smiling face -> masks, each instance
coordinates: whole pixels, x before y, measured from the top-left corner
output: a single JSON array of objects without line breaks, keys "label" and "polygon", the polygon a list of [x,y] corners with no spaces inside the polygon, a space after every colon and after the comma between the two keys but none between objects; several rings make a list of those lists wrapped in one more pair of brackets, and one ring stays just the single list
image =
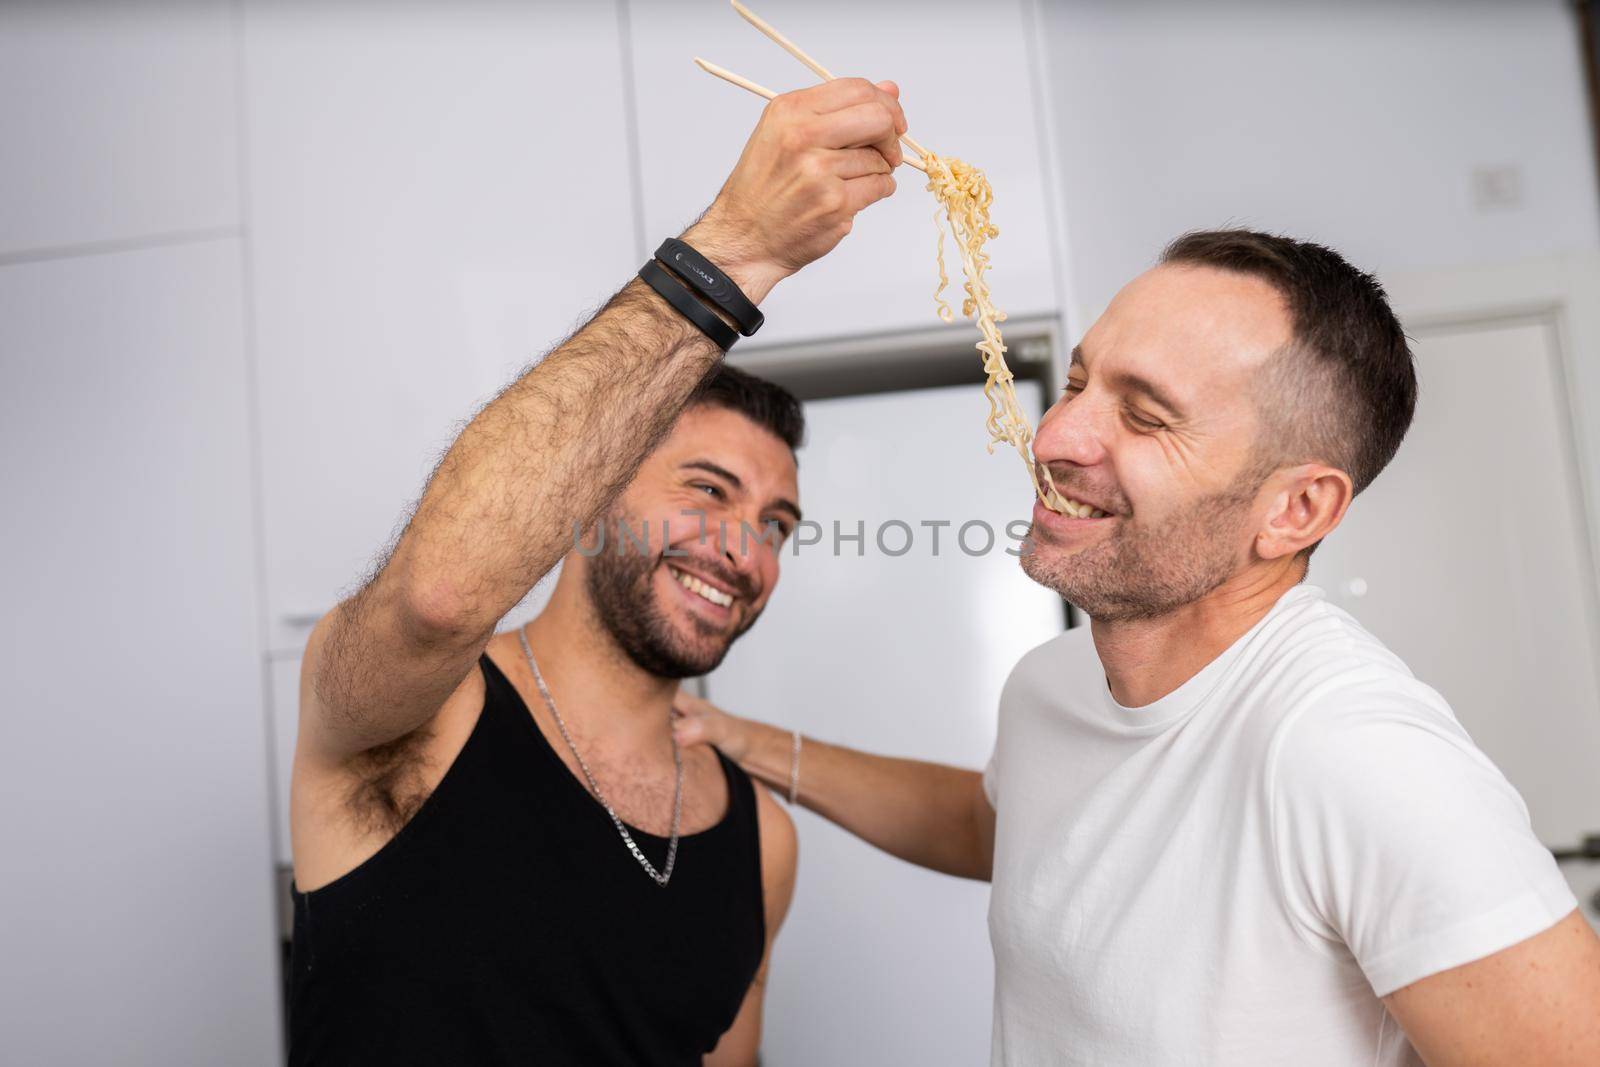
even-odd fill
[{"label": "smiling face", "polygon": [[[631,660],[658,677],[681,678],[707,673],[720,663],[731,644],[755,622],[778,581],[780,546],[799,519],[796,463],[792,452],[782,440],[746,416],[725,408],[703,405],[685,411],[664,443],[651,454],[605,520],[606,548],[590,558],[573,557],[584,569],[584,587],[602,625]],[[583,542],[591,551],[595,543],[591,534]],[[620,535],[624,523],[633,533]]]},{"label": "smiling face", "polygon": [[1092,509],[1080,517],[1057,515],[1036,504],[1029,548],[1021,560],[1028,574],[1099,620],[1157,617],[1205,596],[1249,563],[1252,541],[1265,516],[1257,493],[1271,469],[1257,446],[1260,421],[1255,381],[1291,338],[1292,321],[1281,295],[1265,280],[1206,267],[1163,264],[1134,280],[1120,292],[1074,352],[1066,390],[1040,423],[1033,449],[1063,495]]}]

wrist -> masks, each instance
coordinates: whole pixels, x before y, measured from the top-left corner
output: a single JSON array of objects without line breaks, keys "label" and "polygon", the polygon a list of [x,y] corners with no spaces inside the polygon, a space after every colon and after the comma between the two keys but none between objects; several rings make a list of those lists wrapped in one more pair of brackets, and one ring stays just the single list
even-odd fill
[{"label": "wrist", "polygon": [[738,754],[728,753],[747,773],[773,787],[787,789],[791,766],[792,732],[769,724],[746,720],[741,725],[739,744],[742,751]]},{"label": "wrist", "polygon": [[745,238],[733,228],[709,219],[703,219],[684,232],[681,238],[728,275],[752,303],[760,304],[775,286],[794,272],[754,252]]}]

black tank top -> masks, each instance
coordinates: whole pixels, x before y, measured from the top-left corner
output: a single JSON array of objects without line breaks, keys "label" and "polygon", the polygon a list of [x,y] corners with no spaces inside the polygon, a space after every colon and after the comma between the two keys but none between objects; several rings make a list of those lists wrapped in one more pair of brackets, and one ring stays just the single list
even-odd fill
[{"label": "black tank top", "polygon": [[[517,692],[491,659],[483,657],[486,698],[478,722],[458,757],[416,815],[378,853],[338,880],[307,894],[295,893],[289,1012],[290,1065],[579,1065],[698,1064],[732,1023],[764,954],[765,930],[755,795],[749,777],[718,753],[729,787],[729,809],[720,824],[682,839],[670,886],[658,888],[628,851],[606,813],[551,748]],[[658,870],[665,862],[667,839],[628,828]]]}]

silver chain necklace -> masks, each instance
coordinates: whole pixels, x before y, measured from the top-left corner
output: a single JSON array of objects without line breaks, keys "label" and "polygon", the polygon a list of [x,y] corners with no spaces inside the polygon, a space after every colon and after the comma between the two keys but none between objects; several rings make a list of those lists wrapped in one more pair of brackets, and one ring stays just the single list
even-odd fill
[{"label": "silver chain necklace", "polygon": [[572,739],[559,713],[538,667],[526,636],[526,631],[524,627],[517,632],[540,694],[555,721],[560,733],[583,773],[593,796],[605,809],[630,852],[656,884],[663,888],[667,886],[673,872],[680,836],[682,802],[683,766],[680,750],[674,735],[672,739],[676,774],[670,839],[666,862],[662,871],[658,872],[640,849],[612,806],[605,798],[599,785]]}]

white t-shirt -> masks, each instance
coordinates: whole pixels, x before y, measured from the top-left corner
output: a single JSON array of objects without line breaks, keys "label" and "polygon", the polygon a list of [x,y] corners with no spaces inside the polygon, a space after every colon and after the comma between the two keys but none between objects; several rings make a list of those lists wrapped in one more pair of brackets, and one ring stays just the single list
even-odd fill
[{"label": "white t-shirt", "polygon": [[1577,905],[1550,855],[1533,834],[1522,798],[1468,737],[1438,693],[1415,679],[1399,659],[1312,586],[1291,588],[1253,629],[1170,695],[1135,710],[1113,700],[1087,626],[1069,632],[1024,655],[1004,686],[996,751],[984,776],[998,816],[989,924],[996,963],[993,1063],[1017,1067],[1070,1064],[1391,1065],[1421,1062],[1378,998],[1436,972],[1494,953],[1550,927]]}]

